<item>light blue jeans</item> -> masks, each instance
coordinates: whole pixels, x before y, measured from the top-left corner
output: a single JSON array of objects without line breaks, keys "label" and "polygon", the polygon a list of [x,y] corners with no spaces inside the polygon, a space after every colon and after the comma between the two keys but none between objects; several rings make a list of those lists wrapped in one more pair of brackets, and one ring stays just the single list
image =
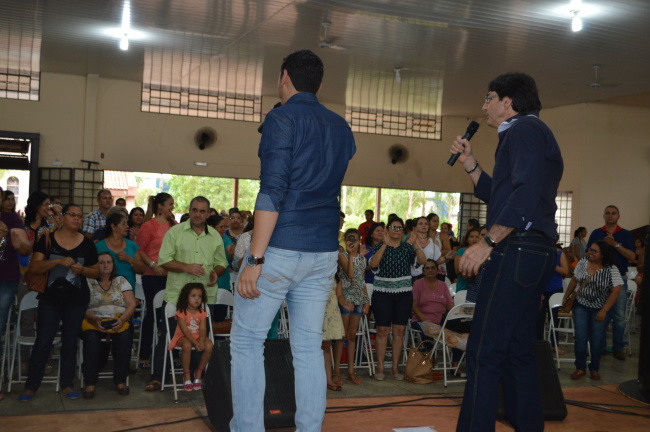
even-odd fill
[{"label": "light blue jeans", "polygon": [[[5,327],[11,306],[13,304],[14,298],[17,292],[18,283],[11,281],[0,281],[0,339],[3,339]],[[0,344],[0,353],[2,350],[2,344]]]},{"label": "light blue jeans", "polygon": [[290,328],[290,337],[295,377],[296,414],[295,419],[298,432],[321,431],[326,405],[326,380],[323,355],[321,348],[325,307],[331,291],[337,264],[337,252],[308,253],[268,247],[265,256],[265,260],[257,287],[261,295],[255,300],[244,299],[235,291],[233,324],[231,332],[231,376],[233,415],[230,426],[232,432],[261,432],[265,430],[263,417],[265,386],[264,357],[264,342],[273,320],[285,297],[288,305]]}]

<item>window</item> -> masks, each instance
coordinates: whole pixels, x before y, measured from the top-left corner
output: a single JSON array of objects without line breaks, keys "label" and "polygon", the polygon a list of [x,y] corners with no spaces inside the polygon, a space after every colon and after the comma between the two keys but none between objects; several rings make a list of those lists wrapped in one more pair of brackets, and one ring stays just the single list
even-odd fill
[{"label": "window", "polygon": [[12,176],[7,179],[7,190],[13,192],[17,200],[19,193],[19,179],[14,176]]},{"label": "window", "polygon": [[563,247],[568,247],[572,239],[571,225],[572,211],[572,192],[558,192],[556,199],[557,208],[555,220],[558,225],[559,243],[563,243]]},{"label": "window", "polygon": [[[198,53],[190,48],[193,44],[189,43],[183,46],[167,49],[146,48],[144,56],[144,63],[141,111],[148,112],[255,122],[261,121],[262,59],[257,53],[247,51],[245,47],[231,50],[219,55]],[[196,39],[196,46],[202,47],[205,42],[201,39],[202,35],[184,34],[183,37],[192,41]]]},{"label": "window", "polygon": [[346,88],[346,119],[354,132],[441,140],[442,126],[441,110],[442,96],[442,72],[431,70],[425,73],[405,68],[393,71],[379,72],[370,72],[368,67],[377,71],[376,65],[366,65],[367,59],[354,59],[350,67]]},{"label": "window", "polygon": [[[30,20],[19,19],[11,20],[0,28],[0,98],[38,101],[40,94],[40,61],[42,24],[42,14],[41,9],[37,7],[31,13],[34,19]],[[28,13],[18,6],[16,7],[23,13]]]},{"label": "window", "polygon": [[477,219],[480,225],[482,226],[486,224],[487,214],[487,204],[477,198],[471,193],[461,193],[460,204],[460,220],[459,218],[460,230],[454,230],[460,240],[466,232],[466,229],[469,219]]}]

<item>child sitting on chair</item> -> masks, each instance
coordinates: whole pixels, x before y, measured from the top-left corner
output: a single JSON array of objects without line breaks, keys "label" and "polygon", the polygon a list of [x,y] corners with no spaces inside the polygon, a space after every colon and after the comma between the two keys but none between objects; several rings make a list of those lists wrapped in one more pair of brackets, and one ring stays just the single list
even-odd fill
[{"label": "child sitting on chair", "polygon": [[[178,298],[176,318],[178,324],[174,335],[170,342],[169,351],[177,347],[182,347],[182,362],[184,383],[183,387],[185,391],[201,390],[202,386],[201,377],[210,359],[214,345],[207,336],[207,312],[200,306],[208,299],[204,286],[200,283],[188,283],[183,288]],[[192,348],[203,353],[198,367],[194,373],[194,384],[191,380],[190,361]]]}]

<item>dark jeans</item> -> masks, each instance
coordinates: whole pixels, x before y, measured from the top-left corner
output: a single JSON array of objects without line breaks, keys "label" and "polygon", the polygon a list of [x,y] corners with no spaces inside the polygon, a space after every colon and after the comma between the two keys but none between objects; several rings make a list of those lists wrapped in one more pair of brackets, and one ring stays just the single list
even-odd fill
[{"label": "dark jeans", "polygon": [[587,351],[588,341],[591,349],[589,371],[599,371],[600,362],[603,350],[605,349],[606,333],[612,310],[609,311],[604,321],[599,322],[595,320],[596,316],[599,312],[601,308],[594,308],[586,307],[575,301],[573,311],[575,331],[575,361],[576,369],[586,371],[587,363]]},{"label": "dark jeans", "polygon": [[[557,293],[563,293],[562,289],[546,292],[544,294],[544,299],[538,312],[536,331],[536,340],[543,340],[544,338],[545,323],[547,314],[548,314],[549,318],[553,320],[553,325],[556,329],[558,325],[558,318],[559,308],[554,308],[552,311],[549,307],[549,300],[551,296]],[[556,347],[557,332],[554,332],[549,336],[552,347]]]},{"label": "dark jeans", "polygon": [[[103,363],[101,357],[102,346],[105,342],[107,334],[99,331],[91,330],[81,332],[81,338],[84,342],[83,347],[83,359],[82,370],[84,375],[85,385],[96,385],[101,367],[100,363]],[[133,328],[132,324],[128,329],[121,333],[109,334],[113,357],[114,366],[113,375],[113,382],[117,385],[126,383],[129,369],[132,342]]]},{"label": "dark jeans", "polygon": [[499,385],[500,380],[503,386],[507,420],[519,431],[543,431],[544,425],[534,351],[536,319],[542,293],[550,281],[555,267],[556,257],[555,241],[542,236],[522,236],[514,233],[497,244],[490,257],[483,275],[467,347],[467,381],[456,431],[493,431],[495,427]]},{"label": "dark jeans", "polygon": [[[151,356],[151,349],[153,337],[153,301],[156,294],[160,291],[165,289],[167,277],[165,276],[156,276],[146,275],[141,278],[145,297],[146,311],[142,324],[141,332],[140,357],[141,360],[148,360]],[[156,312],[159,317],[164,313],[164,308]],[[161,322],[164,324],[162,320],[159,320],[159,327]]]},{"label": "dark jeans", "polygon": [[27,380],[25,384],[25,390],[37,391],[41,384],[45,368],[52,346],[53,341],[59,328],[59,322],[62,322],[61,331],[60,372],[60,385],[62,389],[73,387],[73,381],[76,367],[77,341],[80,335],[82,322],[87,308],[86,304],[74,306],[62,305],[41,298],[38,305],[37,326],[37,334],[31,355]]}]

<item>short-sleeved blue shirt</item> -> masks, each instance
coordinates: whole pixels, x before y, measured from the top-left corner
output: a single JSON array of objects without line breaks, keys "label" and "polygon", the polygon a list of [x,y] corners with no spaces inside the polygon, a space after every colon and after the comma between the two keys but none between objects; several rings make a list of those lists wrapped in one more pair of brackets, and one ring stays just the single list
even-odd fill
[{"label": "short-sleeved blue shirt", "polygon": [[[105,252],[111,253],[116,264],[116,272],[118,276],[123,276],[129,283],[132,287],[136,287],[136,281],[134,268],[127,262],[118,260],[116,254],[111,250],[108,247],[105,240],[101,240],[95,244],[98,253]],[[136,253],[139,249],[139,246],[134,242],[128,239],[125,239],[126,245],[124,252],[125,252],[134,259]]]}]

